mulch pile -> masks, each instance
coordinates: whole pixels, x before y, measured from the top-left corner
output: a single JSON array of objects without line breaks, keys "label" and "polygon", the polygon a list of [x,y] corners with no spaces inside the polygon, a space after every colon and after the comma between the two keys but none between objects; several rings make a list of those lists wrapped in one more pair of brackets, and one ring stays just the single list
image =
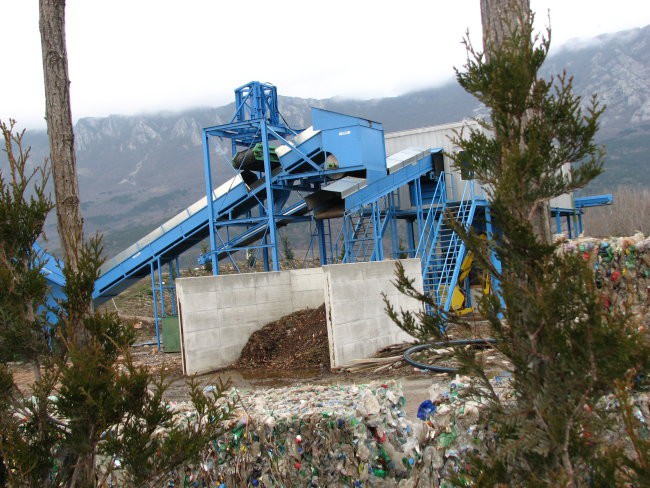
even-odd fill
[{"label": "mulch pile", "polygon": [[329,369],[329,353],[325,312],[325,306],[323,305],[316,309],[308,309],[295,312],[265,326],[253,334],[244,348],[239,359],[235,364],[235,368],[248,369],[294,370],[323,367]]}]

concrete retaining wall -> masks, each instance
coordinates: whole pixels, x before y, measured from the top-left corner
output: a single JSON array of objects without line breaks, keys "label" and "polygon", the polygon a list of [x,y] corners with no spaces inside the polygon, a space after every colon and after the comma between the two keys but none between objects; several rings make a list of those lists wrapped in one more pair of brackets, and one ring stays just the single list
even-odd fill
[{"label": "concrete retaining wall", "polygon": [[[365,263],[334,265],[318,268],[273,272],[177,279],[177,296],[180,321],[181,347],[184,374],[203,373],[228,366],[238,359],[251,334],[267,324],[297,310],[319,307],[325,300],[327,320],[331,368],[338,368],[350,365],[352,360],[371,357],[385,346],[413,339],[392,323],[385,313],[381,293],[385,293],[396,307],[416,311],[420,303],[400,294],[391,283],[394,277],[395,260]],[[416,289],[423,289],[419,259],[402,260],[408,276],[414,278]]]},{"label": "concrete retaining wall", "polygon": [[306,308],[315,308],[323,304],[323,268],[314,268],[276,272],[241,274],[178,279],[176,283],[181,335],[181,347],[184,374],[201,373],[228,366],[237,360],[250,335],[264,325],[292,312]]},{"label": "concrete retaining wall", "polygon": [[[416,311],[421,309],[419,302],[400,293],[390,281],[394,281],[395,261],[373,262],[324,266],[325,298],[330,354],[330,362],[332,369],[352,365],[352,360],[371,357],[388,345],[414,340],[393,323],[387,315],[382,297],[382,291],[397,309]],[[414,287],[421,291],[422,287],[421,263],[419,259],[402,260],[407,276],[415,279]]]}]

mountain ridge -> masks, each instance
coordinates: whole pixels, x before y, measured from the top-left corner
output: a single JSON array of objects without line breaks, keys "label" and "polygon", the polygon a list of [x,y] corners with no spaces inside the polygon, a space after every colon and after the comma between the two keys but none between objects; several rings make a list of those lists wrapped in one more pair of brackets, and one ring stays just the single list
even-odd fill
[{"label": "mountain ridge", "polygon": [[[201,128],[227,123],[235,110],[233,103],[219,107],[197,107],[180,111],[168,111],[130,116],[114,115],[79,119],[75,127],[80,192],[87,233],[101,231],[105,236],[106,254],[113,255],[204,195]],[[650,152],[650,25],[642,28],[599,36],[593,42],[561,49],[549,57],[541,73],[546,77],[567,70],[573,78],[575,91],[587,98],[596,92],[607,108],[601,120],[599,142],[605,144],[609,150],[605,175],[592,185],[591,191],[607,191],[620,184],[650,184],[648,156]],[[450,122],[485,114],[485,108],[451,81],[445,85],[419,90],[395,97],[365,100],[334,98],[314,100],[280,95],[279,107],[288,125],[297,129],[309,127],[311,106],[345,113],[382,122],[385,131],[390,132]],[[32,146],[32,165],[42,161],[48,152],[46,131],[31,131],[26,134],[26,142]],[[227,163],[229,148],[221,146],[213,177],[216,185],[233,175]],[[48,236],[55,237],[56,231],[51,218],[47,227]],[[50,247],[57,241],[51,238]]]}]

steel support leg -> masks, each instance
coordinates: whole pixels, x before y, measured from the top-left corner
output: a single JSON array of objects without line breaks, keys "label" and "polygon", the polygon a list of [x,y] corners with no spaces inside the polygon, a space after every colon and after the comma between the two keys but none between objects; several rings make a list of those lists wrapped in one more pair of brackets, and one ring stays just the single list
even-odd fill
[{"label": "steel support leg", "polygon": [[388,211],[386,218],[391,218],[387,225],[390,227],[391,237],[391,244],[393,257],[399,259],[401,254],[399,234],[397,223],[397,219],[395,217],[396,205],[395,200],[395,196],[394,192],[391,192],[388,198],[389,206]]},{"label": "steel support leg", "polygon": [[267,121],[264,118],[261,123],[261,132],[263,151],[265,173],[266,203],[266,209],[268,221],[268,227],[270,236],[273,261],[273,271],[280,271],[280,261],[277,237],[277,232],[274,211],[275,206],[271,182],[272,178],[272,174],[269,148],[268,141]]},{"label": "steel support leg", "polygon": [[579,232],[581,235],[584,231],[583,229],[582,212],[578,213],[578,220]]},{"label": "steel support leg", "polygon": [[160,258],[157,258],[158,279],[159,285],[160,295],[159,293],[160,299],[160,307],[161,317],[166,317],[165,310],[165,300],[163,282],[162,271],[162,267],[161,263]]},{"label": "steel support leg", "polygon": [[262,254],[264,269],[266,272],[270,271],[270,262],[268,248],[268,236],[265,234],[263,238],[263,243],[264,247],[262,247]]},{"label": "steel support leg", "polygon": [[152,261],[150,264],[150,269],[151,283],[153,303],[153,309],[154,321],[156,334],[157,348],[159,352],[161,348],[160,337],[159,319],[157,307],[157,297],[155,277],[155,263]]},{"label": "steel support leg", "polygon": [[328,264],[327,251],[324,221],[322,220],[316,220],[318,239],[319,248],[320,262],[321,266]]},{"label": "steel support leg", "polygon": [[[419,232],[421,233],[423,229],[424,216],[422,195],[421,190],[421,182],[419,178],[414,182],[414,190],[415,202],[412,202],[416,208],[417,226]],[[412,224],[411,222],[411,233],[412,231]],[[415,244],[411,247],[415,248]]]},{"label": "steel support leg", "polygon": [[383,260],[383,246],[381,230],[381,213],[378,201],[372,204],[372,222],[374,233],[374,244],[375,248],[371,260],[379,261]]},{"label": "steel support leg", "polygon": [[208,215],[209,236],[210,244],[212,267],[213,275],[218,275],[218,260],[215,252],[217,247],[216,237],[214,209],[213,204],[213,195],[211,169],[209,145],[209,137],[206,131],[203,131],[203,143],[204,165],[204,175],[206,187],[206,191]]},{"label": "steel support leg", "polygon": [[355,232],[355,226],[352,224],[351,219],[352,218],[349,214],[343,215],[343,227],[344,249],[344,254],[342,262],[347,263],[354,262],[352,258],[353,245],[354,245],[353,241]]},{"label": "steel support leg", "polygon": [[[415,257],[416,245],[415,241],[414,224],[414,220],[406,220],[406,227],[407,239],[409,250],[409,257]],[[417,227],[420,228],[422,227]]]},{"label": "steel support leg", "polygon": [[[492,242],[494,238],[491,212],[489,206],[485,206],[485,211],[486,230],[488,242]],[[496,295],[499,296],[501,308],[505,310],[505,303],[500,293],[500,282],[496,276],[491,276],[491,288]],[[500,261],[494,252],[491,252],[490,256],[490,260],[497,272],[500,273],[502,269]],[[503,314],[499,312],[499,318],[503,318]]]},{"label": "steel support leg", "polygon": [[[169,270],[170,282],[169,286],[171,303],[171,315],[177,315],[176,305],[175,282],[176,277],[180,276],[179,260],[177,256],[177,258],[169,263]],[[175,263],[176,273],[175,275],[174,268]]]}]

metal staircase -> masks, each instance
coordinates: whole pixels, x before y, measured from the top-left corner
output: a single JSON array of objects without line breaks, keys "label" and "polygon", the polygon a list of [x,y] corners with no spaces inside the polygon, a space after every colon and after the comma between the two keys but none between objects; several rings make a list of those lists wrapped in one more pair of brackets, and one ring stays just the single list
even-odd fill
[{"label": "metal staircase", "polygon": [[[422,259],[427,256],[429,250],[436,241],[436,232],[438,229],[438,218],[444,211],[446,200],[446,187],[444,175],[441,175],[438,179],[434,192],[429,205],[425,220],[421,225],[420,238],[416,250],[416,257]],[[423,269],[425,266],[425,262],[423,259]]]},{"label": "metal staircase", "polygon": [[344,262],[349,263],[369,261],[374,249],[375,230],[373,220],[363,208],[361,210],[352,214],[348,214],[344,216],[344,221],[345,235],[352,236],[345,241],[345,251]]},{"label": "metal staircase", "polygon": [[[432,204],[429,209],[416,255],[422,259],[424,292],[432,295],[440,308],[445,311],[450,310],[453,291],[456,286],[462,263],[466,253],[465,245],[458,235],[447,223],[447,218],[454,218],[462,228],[467,229],[471,226],[477,207],[477,201],[474,195],[472,181],[467,181],[461,200],[456,202],[447,202],[443,199],[438,205]],[[440,177],[439,185],[444,195],[444,183]]]}]

